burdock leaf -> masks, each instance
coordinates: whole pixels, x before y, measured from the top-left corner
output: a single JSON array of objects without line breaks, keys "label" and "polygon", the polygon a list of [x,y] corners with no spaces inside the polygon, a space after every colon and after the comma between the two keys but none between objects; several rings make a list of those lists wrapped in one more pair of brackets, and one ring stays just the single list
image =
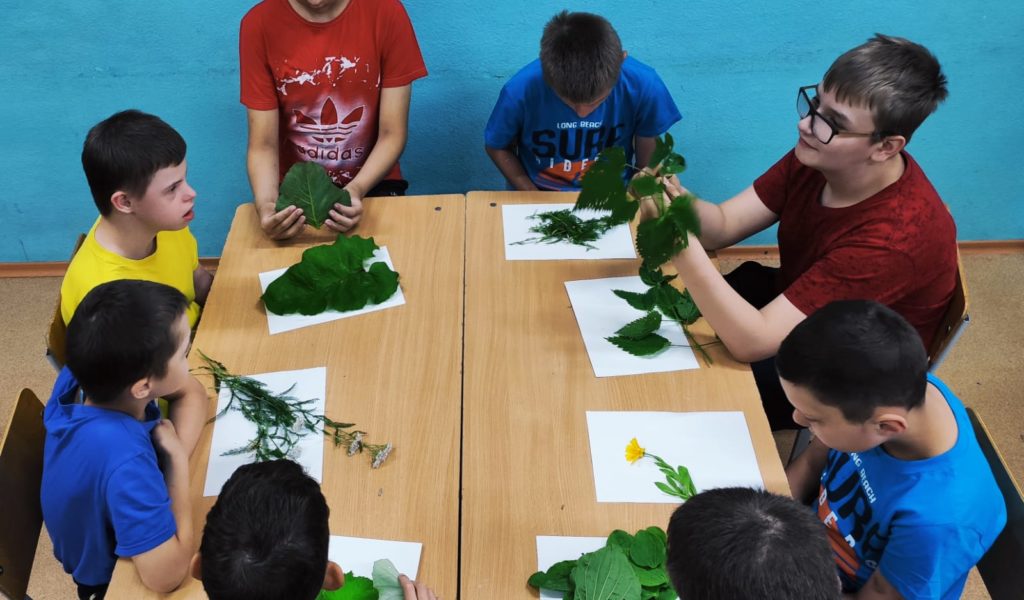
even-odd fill
[{"label": "burdock leaf", "polygon": [[646,315],[627,324],[615,332],[616,335],[631,339],[640,339],[658,330],[662,321],[662,315],[656,311],[650,311]]},{"label": "burdock leaf", "polygon": [[373,562],[372,573],[372,578],[373,586],[377,591],[379,595],[379,600],[404,600],[404,593],[398,580],[399,574],[398,570],[390,560],[386,559],[381,559]]},{"label": "burdock leaf", "polygon": [[623,299],[632,307],[638,310],[649,311],[653,309],[655,305],[655,296],[650,291],[643,293],[639,293],[623,290],[612,290],[615,295]]},{"label": "burdock leaf", "polygon": [[651,334],[639,339],[635,339],[618,336],[607,337],[606,340],[623,350],[633,355],[642,357],[656,354],[669,347],[671,344],[669,340],[657,334]]},{"label": "burdock leaf", "polygon": [[348,237],[340,235],[333,244],[313,247],[305,251],[300,262],[290,267],[277,279],[268,286],[262,298],[268,311],[281,315],[297,313],[307,315],[320,314],[329,308],[339,311],[355,310],[370,304],[378,304],[391,297],[397,291],[399,275],[382,262],[373,263],[367,270],[363,266],[377,248],[373,238]]},{"label": "burdock leaf", "polygon": [[302,209],[306,222],[316,228],[320,228],[328,216],[328,212],[336,202],[347,206],[351,205],[350,195],[347,191],[337,187],[321,165],[311,162],[297,162],[289,169],[281,184],[275,210],[279,211],[289,206],[296,206]]},{"label": "burdock leaf", "polygon": [[575,600],[641,600],[641,585],[629,561],[624,554],[613,548],[606,547],[595,552],[583,555],[579,560],[573,575],[576,587]]},{"label": "burdock leaf", "polygon": [[625,153],[622,147],[614,146],[602,150],[581,179],[581,190],[573,210],[586,209],[606,210],[611,212],[611,219],[617,223],[624,223],[631,220],[639,208],[639,203],[629,200],[623,176],[626,168]]}]

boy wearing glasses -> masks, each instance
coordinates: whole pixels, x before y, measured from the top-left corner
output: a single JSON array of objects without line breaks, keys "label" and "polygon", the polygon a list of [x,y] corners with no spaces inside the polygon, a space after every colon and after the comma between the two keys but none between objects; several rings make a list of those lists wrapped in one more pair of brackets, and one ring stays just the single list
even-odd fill
[{"label": "boy wearing glasses", "polygon": [[[891,307],[912,324],[929,348],[954,291],[957,269],[956,236],[953,220],[921,168],[904,149],[916,129],[947,95],[946,80],[935,57],[925,48],[906,39],[878,35],[836,59],[819,84],[798,88],[798,138],[796,146],[741,194],[721,204],[696,201],[703,232],[672,260],[699,308],[735,358],[750,362],[773,430],[793,427],[791,412],[775,371],[773,359],[783,338],[808,315],[834,300],[870,299]],[[781,266],[774,270],[750,261],[722,278],[704,251],[728,247],[777,222]],[[642,218],[650,218],[652,206],[646,206]],[[671,185],[674,195],[686,191]]]}]

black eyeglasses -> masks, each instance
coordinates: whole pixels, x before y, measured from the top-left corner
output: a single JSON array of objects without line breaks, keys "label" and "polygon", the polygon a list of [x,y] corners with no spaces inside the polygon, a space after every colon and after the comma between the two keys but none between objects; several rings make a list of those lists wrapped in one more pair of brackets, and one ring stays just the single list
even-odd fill
[{"label": "black eyeglasses", "polygon": [[[811,119],[810,128],[816,139],[825,144],[829,144],[836,135],[859,137],[867,137],[874,136],[876,132],[864,133],[845,131],[839,128],[827,118],[820,114],[816,109],[820,102],[817,96],[817,85],[809,85],[798,88],[796,107],[798,115],[801,120],[809,115]],[[808,94],[809,90],[814,96]]]}]

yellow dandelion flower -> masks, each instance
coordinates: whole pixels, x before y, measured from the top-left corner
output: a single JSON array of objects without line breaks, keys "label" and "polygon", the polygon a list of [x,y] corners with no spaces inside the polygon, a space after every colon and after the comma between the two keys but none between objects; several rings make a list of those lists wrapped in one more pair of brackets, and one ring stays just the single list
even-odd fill
[{"label": "yellow dandelion flower", "polygon": [[632,464],[644,457],[646,453],[645,449],[640,446],[636,438],[633,438],[625,449],[625,457],[628,462]]}]

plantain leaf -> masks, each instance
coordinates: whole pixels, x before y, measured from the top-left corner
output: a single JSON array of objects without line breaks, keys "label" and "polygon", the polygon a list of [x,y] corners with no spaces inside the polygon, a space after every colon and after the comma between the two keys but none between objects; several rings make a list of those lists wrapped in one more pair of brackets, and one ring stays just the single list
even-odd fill
[{"label": "plantain leaf", "polygon": [[668,582],[666,570],[663,568],[658,568],[648,569],[634,565],[634,571],[637,576],[638,580],[643,587],[651,588],[652,587],[656,588],[662,586]]},{"label": "plantain leaf", "polygon": [[577,564],[577,560],[568,560],[558,562],[551,566],[547,572],[539,571],[533,574],[529,579],[527,584],[538,589],[544,589],[552,591],[565,592],[569,591],[573,587],[572,572]]},{"label": "plantain leaf", "polygon": [[661,528],[657,526],[651,526],[644,529],[649,533],[660,540],[663,545],[664,543],[667,547],[667,535],[665,531]]},{"label": "plantain leaf", "polygon": [[605,547],[598,551],[581,556],[573,575],[576,588],[574,600],[641,600],[641,585],[629,561],[623,553],[613,548]]},{"label": "plantain leaf", "polygon": [[297,162],[289,169],[281,184],[275,210],[279,211],[289,206],[296,206],[302,209],[306,222],[316,228],[320,228],[328,216],[328,212],[337,202],[350,207],[351,201],[349,192],[336,186],[322,166],[312,162]]},{"label": "plantain leaf", "polygon": [[616,335],[631,339],[640,339],[658,330],[662,321],[662,315],[656,311],[650,311],[646,315],[627,324],[616,331]]},{"label": "plantain leaf", "polygon": [[634,541],[634,537],[625,531],[621,530],[614,530],[608,537],[606,545],[610,547],[617,547],[623,550],[627,554]]},{"label": "plantain leaf", "polygon": [[635,339],[618,336],[607,337],[606,340],[623,350],[635,356],[650,356],[658,353],[669,347],[671,344],[669,340],[657,334],[652,334],[639,339]]},{"label": "plantain leaf", "polygon": [[644,293],[639,293],[623,290],[612,290],[615,295],[625,300],[632,307],[638,310],[645,311],[651,311],[655,306],[655,297],[650,290]]},{"label": "plantain leaf", "polygon": [[317,246],[304,251],[302,259],[269,285],[262,298],[268,310],[276,314],[294,314],[315,315],[330,309],[341,311],[349,311],[361,308],[368,304],[377,304],[391,297],[397,291],[399,275],[382,262],[372,263],[367,270],[363,266],[378,247],[372,238],[339,235],[334,244]]},{"label": "plantain leaf", "polygon": [[639,530],[636,535],[634,543],[630,550],[630,558],[632,562],[641,567],[650,568],[656,568],[661,566],[665,563],[666,557],[666,544],[658,537],[646,530]]},{"label": "plantain leaf", "polygon": [[623,178],[626,167],[624,150],[620,147],[613,146],[601,151],[595,161],[587,170],[581,180],[581,190],[573,210],[586,209],[606,210],[611,212],[610,219],[617,224],[630,221],[639,209],[639,203],[629,200]]}]

